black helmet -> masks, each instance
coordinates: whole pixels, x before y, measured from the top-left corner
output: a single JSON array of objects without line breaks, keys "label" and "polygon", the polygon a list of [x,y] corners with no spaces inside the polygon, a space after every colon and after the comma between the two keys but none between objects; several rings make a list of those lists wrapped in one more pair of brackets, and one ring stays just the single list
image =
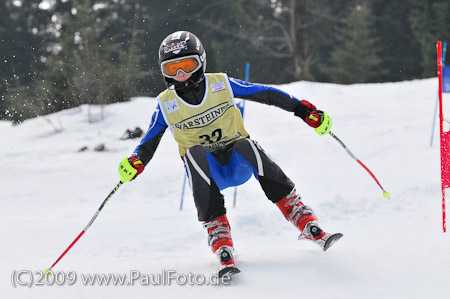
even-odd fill
[{"label": "black helmet", "polygon": [[193,75],[185,82],[179,84],[179,85],[185,87],[196,87],[200,82],[204,80],[204,75],[206,68],[206,53],[200,39],[192,33],[187,31],[177,31],[167,36],[162,42],[159,49],[159,64],[167,86],[169,87],[173,85],[177,86],[178,82],[174,79],[179,71]]}]

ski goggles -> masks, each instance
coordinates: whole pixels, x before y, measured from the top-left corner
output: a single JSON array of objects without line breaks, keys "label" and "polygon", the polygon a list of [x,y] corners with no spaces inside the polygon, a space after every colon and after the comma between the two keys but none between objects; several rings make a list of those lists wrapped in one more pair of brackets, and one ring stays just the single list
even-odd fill
[{"label": "ski goggles", "polygon": [[168,60],[161,62],[161,70],[164,76],[170,78],[175,78],[178,74],[179,71],[181,71],[187,75],[196,72],[202,65],[202,64],[198,55],[191,55],[187,56]]}]

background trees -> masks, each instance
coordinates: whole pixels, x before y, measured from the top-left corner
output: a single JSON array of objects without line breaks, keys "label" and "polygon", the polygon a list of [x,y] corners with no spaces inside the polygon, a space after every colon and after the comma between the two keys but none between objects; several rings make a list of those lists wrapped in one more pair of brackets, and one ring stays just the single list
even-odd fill
[{"label": "background trees", "polygon": [[251,81],[276,84],[299,80],[345,83],[394,81],[435,76],[435,40],[450,40],[450,2],[443,0],[422,1],[418,0],[344,0],[338,1],[316,0],[190,0],[186,1],[128,0],[46,0],[42,1],[22,0],[1,0],[0,5],[0,118],[18,122],[28,118],[83,104],[103,104],[126,100],[137,95],[155,95],[165,87],[159,72],[157,53],[160,41],[168,34],[177,30],[191,30],[201,38],[207,50],[209,72],[226,72],[232,77],[243,78],[245,61],[251,63]]}]

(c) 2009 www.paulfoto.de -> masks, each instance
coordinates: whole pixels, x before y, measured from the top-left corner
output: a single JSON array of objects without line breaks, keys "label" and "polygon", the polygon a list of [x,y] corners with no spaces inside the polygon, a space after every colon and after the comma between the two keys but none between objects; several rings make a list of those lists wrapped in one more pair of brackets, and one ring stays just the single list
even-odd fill
[{"label": "(c) 2009 www.paulfoto.de", "polygon": [[73,285],[81,281],[82,284],[87,286],[94,285],[116,285],[129,286],[138,285],[147,286],[170,285],[174,284],[181,285],[217,285],[221,284],[225,285],[229,284],[231,278],[228,274],[220,278],[217,273],[207,276],[202,274],[188,273],[179,273],[175,270],[167,270],[163,269],[160,273],[146,274],[136,270],[132,270],[127,274],[78,274],[74,271],[56,271],[46,275],[43,271],[21,270],[14,270],[11,275],[11,282],[14,287],[24,287],[62,285]]}]

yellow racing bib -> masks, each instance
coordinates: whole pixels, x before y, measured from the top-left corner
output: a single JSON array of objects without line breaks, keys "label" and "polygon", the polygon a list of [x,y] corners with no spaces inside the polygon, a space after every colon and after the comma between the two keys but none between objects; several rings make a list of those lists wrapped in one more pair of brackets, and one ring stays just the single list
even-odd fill
[{"label": "yellow racing bib", "polygon": [[237,140],[248,137],[248,134],[244,127],[242,116],[234,101],[233,93],[229,84],[227,75],[223,73],[216,73],[212,74],[205,74],[205,94],[201,103],[197,105],[189,104],[179,97],[174,89],[168,89],[158,95],[157,99],[165,120],[179,146],[180,155],[184,156],[185,152],[191,147],[197,145],[202,145],[212,152],[222,149],[229,144]]}]

